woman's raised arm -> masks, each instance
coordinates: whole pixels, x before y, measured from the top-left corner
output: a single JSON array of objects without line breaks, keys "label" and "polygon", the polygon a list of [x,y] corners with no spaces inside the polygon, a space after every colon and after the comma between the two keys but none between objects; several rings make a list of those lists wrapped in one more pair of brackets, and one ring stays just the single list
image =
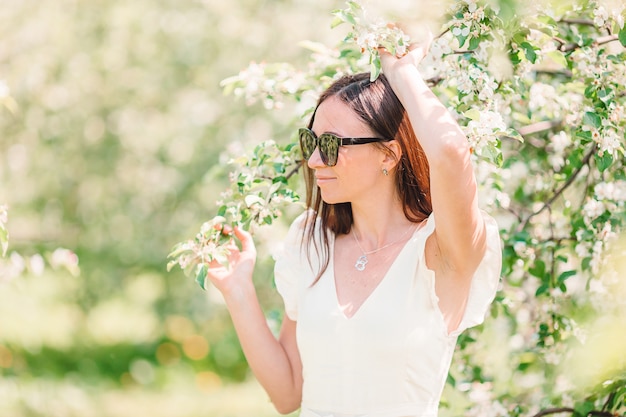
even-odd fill
[{"label": "woman's raised arm", "polygon": [[435,95],[421,76],[417,67],[427,52],[432,37],[411,50],[408,54],[401,58],[394,57],[384,49],[380,50],[383,72],[406,110],[415,133],[427,157],[430,168],[430,183],[432,205],[436,221],[437,244],[445,263],[462,275],[470,278],[483,256],[486,247],[484,222],[479,209],[477,199],[477,186],[470,158],[470,149],[466,136],[452,115]]}]

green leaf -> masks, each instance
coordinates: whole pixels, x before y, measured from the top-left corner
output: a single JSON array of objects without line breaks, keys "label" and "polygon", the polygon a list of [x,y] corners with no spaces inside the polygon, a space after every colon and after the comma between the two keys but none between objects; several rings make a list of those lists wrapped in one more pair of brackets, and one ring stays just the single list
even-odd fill
[{"label": "green leaf", "polygon": [[546,284],[542,284],[536,291],[535,296],[539,296],[543,294],[548,292],[549,288],[550,287]]},{"label": "green leaf", "polygon": [[448,374],[447,381],[446,381],[450,386],[454,388],[456,385],[456,381],[454,377],[450,374]]},{"label": "green leaf", "polygon": [[510,59],[512,64],[515,65],[521,63],[521,59],[519,55],[519,51],[515,52],[510,52],[509,55],[509,59]]},{"label": "green leaf", "polygon": [[571,271],[566,271],[560,274],[558,278],[558,282],[560,283],[565,281],[572,276],[576,275],[576,271],[574,270],[569,270]]},{"label": "green leaf", "polygon": [[470,40],[468,48],[470,50],[474,50],[478,47],[480,43],[480,39],[476,37],[472,37]]},{"label": "green leaf", "polygon": [[522,44],[520,45],[523,49],[527,59],[532,63],[534,64],[536,62],[537,56],[534,48],[530,43],[526,42],[522,42]]},{"label": "green leaf", "polygon": [[591,132],[582,130],[583,129],[578,129],[575,134],[576,136],[577,137],[583,140],[582,143],[585,144],[591,141],[592,137],[591,136]]},{"label": "green leaf", "polygon": [[[335,15],[337,19],[333,20],[332,25],[331,23],[331,28],[333,28],[344,22],[351,23],[354,27],[357,23],[354,16],[344,10],[338,10],[332,13]],[[338,18],[339,22],[337,24],[337,20]]]},{"label": "green leaf", "polygon": [[529,269],[529,271],[532,275],[541,279],[545,278],[546,267],[545,263],[541,260],[538,260],[534,263],[533,267]]},{"label": "green leaf", "polygon": [[335,17],[331,22],[330,26],[332,30],[333,29],[342,24],[346,22],[345,21],[338,17]]},{"label": "green leaf", "polygon": [[553,61],[564,68],[568,68],[568,64],[567,59],[563,53],[555,50],[555,51],[548,52],[546,55]]},{"label": "green leaf", "polygon": [[618,37],[621,44],[626,47],[626,24],[620,31]]},{"label": "green leaf", "polygon": [[581,267],[583,271],[588,271],[589,269],[590,271],[592,258],[590,257],[584,257],[581,263]]},{"label": "green leaf", "polygon": [[469,110],[463,113],[463,115],[471,120],[476,121],[480,120],[480,113],[478,109],[473,107]]},{"label": "green leaf", "polygon": [[2,249],[2,256],[5,256],[8,248],[8,239],[9,237],[8,232],[5,228],[0,225],[0,245]]},{"label": "green leaf", "polygon": [[272,180],[273,183],[278,183],[286,185],[288,184],[288,181],[286,177],[284,176],[276,176],[278,177],[274,177]]},{"label": "green leaf", "polygon": [[467,36],[460,35],[456,36],[456,37],[459,43],[459,46],[462,47],[465,43],[467,39]]},{"label": "green leaf", "polygon": [[516,130],[512,128],[510,128],[506,130],[502,136],[508,138],[516,140],[521,143],[524,143],[524,139],[522,135]]},{"label": "green leaf", "polygon": [[168,262],[166,268],[167,272],[170,272],[174,266],[178,263],[176,260],[173,260]]},{"label": "green leaf", "polygon": [[175,258],[177,257],[188,250],[185,243],[181,242],[181,243],[175,245],[170,252],[167,257],[170,258]]},{"label": "green leaf", "polygon": [[362,8],[359,2],[354,0],[348,0],[348,2],[347,2],[352,11],[354,11],[361,10]]},{"label": "green leaf", "polygon": [[591,411],[595,410],[595,406],[593,402],[589,401],[583,401],[583,402],[575,404],[574,409],[574,416],[579,417],[587,417]]},{"label": "green leaf", "polygon": [[602,124],[600,116],[598,114],[591,112],[586,112],[583,116],[583,123],[587,125],[590,125],[595,128],[598,129],[600,128]]},{"label": "green leaf", "polygon": [[608,152],[604,152],[600,155],[601,154],[595,154],[594,156],[598,169],[602,172],[612,165],[613,161],[613,156]]},{"label": "green leaf", "polygon": [[372,82],[376,80],[380,74],[382,69],[380,60],[378,56],[374,57],[372,57],[370,65],[370,82]]},{"label": "green leaf", "polygon": [[263,205],[265,204],[265,200],[261,197],[257,195],[252,194],[250,195],[245,196],[244,200],[247,207],[250,207],[255,204],[259,204]]},{"label": "green leaf", "polygon": [[196,281],[200,286],[203,290],[206,290],[206,278],[208,270],[206,264],[202,264],[198,269],[197,275],[196,275],[195,279]]},{"label": "green leaf", "polygon": [[598,97],[600,100],[606,104],[608,104],[609,101],[613,100],[615,96],[615,92],[610,88],[604,88],[598,91]]}]

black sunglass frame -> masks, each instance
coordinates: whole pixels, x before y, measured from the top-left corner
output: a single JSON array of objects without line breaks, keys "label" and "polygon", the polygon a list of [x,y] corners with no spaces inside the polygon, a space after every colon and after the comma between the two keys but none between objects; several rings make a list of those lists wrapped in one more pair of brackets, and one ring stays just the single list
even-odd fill
[{"label": "black sunglass frame", "polygon": [[[339,146],[356,145],[378,142],[390,141],[390,139],[379,138],[375,137],[342,137],[329,133],[323,133],[318,136],[311,130],[307,128],[300,128],[298,131],[299,141],[301,150],[304,160],[308,160],[315,150],[317,148],[319,148],[322,161],[326,166],[335,166],[338,160]],[[329,149],[323,149],[324,147],[320,146],[320,143],[326,143],[324,139],[330,139],[336,145]],[[314,143],[308,145],[315,145],[313,146],[305,146],[304,141],[306,139],[313,139]],[[332,151],[332,155],[328,153]]]}]

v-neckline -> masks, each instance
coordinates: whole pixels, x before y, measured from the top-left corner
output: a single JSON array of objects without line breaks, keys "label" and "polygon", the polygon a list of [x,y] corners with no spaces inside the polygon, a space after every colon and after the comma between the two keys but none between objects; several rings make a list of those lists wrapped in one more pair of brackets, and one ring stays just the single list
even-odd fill
[{"label": "v-neckline", "polygon": [[373,287],[371,291],[364,299],[352,315],[348,316],[343,309],[338,295],[335,268],[335,241],[333,238],[331,252],[332,253],[329,265],[329,270],[332,271],[332,290],[334,297],[335,305],[343,319],[348,320],[353,320],[375,295],[383,285],[384,281],[389,281],[388,277],[389,273],[393,270],[398,260],[404,253],[409,245],[415,238],[418,231],[426,228],[426,220],[424,220],[424,224],[418,226],[404,244],[391,263],[385,272],[381,280]]}]

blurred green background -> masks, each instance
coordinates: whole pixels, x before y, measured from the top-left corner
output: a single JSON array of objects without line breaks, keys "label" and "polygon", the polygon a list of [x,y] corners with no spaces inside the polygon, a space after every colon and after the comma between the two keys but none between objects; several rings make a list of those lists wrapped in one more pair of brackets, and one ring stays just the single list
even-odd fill
[{"label": "blurred green background", "polygon": [[[6,0],[0,2],[0,203],[9,205],[9,252],[0,265],[0,416],[277,416],[258,384],[251,379],[226,312],[216,293],[204,292],[178,269],[166,273],[167,254],[175,243],[193,237],[202,222],[214,216],[215,202],[228,183],[224,167],[229,155],[240,154],[262,140],[291,141],[290,123],[293,111],[269,111],[223,95],[218,82],[246,67],[250,61],[304,62],[306,54],[296,42],[307,39],[335,45],[342,34],[330,30],[330,11],[344,2],[324,0],[160,0]],[[256,275],[263,304],[272,323],[278,323],[281,303],[272,289],[271,239],[260,247],[261,261]],[[78,254],[80,273],[40,266],[42,258],[34,255],[50,256],[56,248],[67,248]],[[25,273],[15,273],[15,264],[25,263]],[[282,230],[278,224],[271,233],[277,236]]]}]

